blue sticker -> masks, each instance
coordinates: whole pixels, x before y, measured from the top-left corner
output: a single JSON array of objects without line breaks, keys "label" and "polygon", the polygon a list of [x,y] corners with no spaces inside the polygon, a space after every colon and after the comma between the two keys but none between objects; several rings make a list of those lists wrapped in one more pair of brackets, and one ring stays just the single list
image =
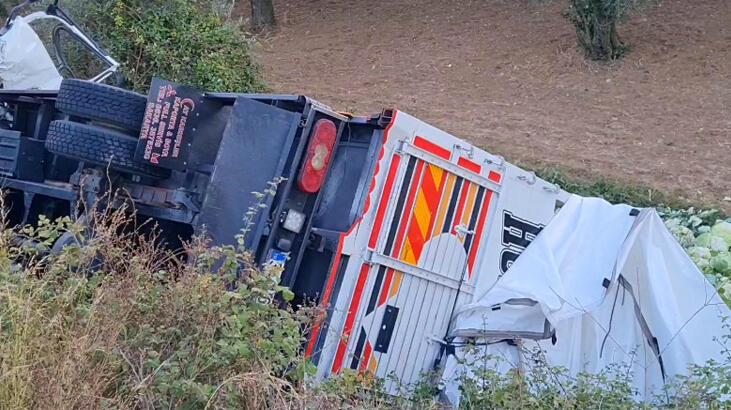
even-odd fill
[{"label": "blue sticker", "polygon": [[284,266],[287,261],[289,258],[289,254],[288,252],[284,252],[272,250],[270,254],[269,263],[275,265]]}]

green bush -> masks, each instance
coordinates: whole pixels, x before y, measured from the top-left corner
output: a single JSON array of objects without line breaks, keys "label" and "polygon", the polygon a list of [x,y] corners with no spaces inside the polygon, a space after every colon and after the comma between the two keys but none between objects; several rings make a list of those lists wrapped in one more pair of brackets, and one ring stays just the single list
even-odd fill
[{"label": "green bush", "polygon": [[[38,228],[0,231],[0,402],[3,408],[73,409],[77,408],[263,408],[268,402],[281,409],[294,400],[307,367],[300,353],[307,310],[296,313],[279,304],[279,271],[253,269],[248,254],[233,247],[213,247],[198,239],[188,246],[186,264],[171,253],[157,249],[154,241],[129,228],[123,236],[120,229],[132,223],[124,212],[114,212],[111,216],[94,218],[93,233],[64,219],[55,221],[44,220]],[[59,254],[48,253],[49,244],[68,229],[77,233],[86,246],[66,248]]]},{"label": "green bush", "polygon": [[253,40],[240,24],[226,19],[220,0],[73,0],[62,3],[89,33],[121,63],[122,71],[128,82],[127,87],[145,93],[153,76],[195,86],[208,91],[243,92],[257,91],[263,88],[256,65],[250,55]]},{"label": "green bush", "polygon": [[495,408],[504,409],[585,409],[589,408],[630,409],[637,407],[633,397],[631,382],[626,366],[615,365],[607,367],[596,374],[582,373],[571,375],[566,369],[548,366],[544,353],[540,350],[521,347],[522,354],[526,359],[525,370],[519,374],[516,370],[504,375],[494,369],[505,366],[505,359],[487,354],[475,345],[464,348],[468,353],[469,361],[463,360],[463,366],[471,372],[471,376],[463,375],[459,378],[463,391],[460,409],[471,409]]}]

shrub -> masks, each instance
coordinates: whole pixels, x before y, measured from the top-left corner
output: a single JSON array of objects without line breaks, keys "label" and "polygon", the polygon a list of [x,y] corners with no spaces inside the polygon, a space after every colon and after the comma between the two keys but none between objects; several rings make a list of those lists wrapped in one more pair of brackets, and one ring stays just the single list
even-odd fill
[{"label": "shrub", "polygon": [[120,63],[129,88],[145,93],[153,76],[161,77],[173,81],[196,86],[207,91],[246,92],[262,90],[257,67],[250,55],[253,40],[240,24],[226,19],[221,0],[73,0],[64,4],[97,41]]},{"label": "shrub", "polygon": [[[247,253],[232,247],[214,247],[199,239],[187,246],[187,262],[155,245],[154,237],[138,235],[129,216],[120,210],[90,222],[94,229],[77,227],[66,220],[44,221],[40,228],[0,231],[0,400],[5,408],[241,408],[284,407],[294,401],[307,366],[300,354],[307,309],[297,313],[279,303],[279,272],[273,269],[261,270],[254,268]],[[48,253],[48,243],[70,228],[79,234],[84,247],[68,247],[58,254]]]},{"label": "shrub", "polygon": [[567,369],[548,365],[544,352],[537,348],[520,347],[521,355],[526,361],[520,371],[516,369],[504,374],[494,369],[510,366],[505,358],[488,354],[481,347],[474,345],[466,345],[464,357],[461,361],[467,372],[459,376],[462,392],[461,409],[495,408],[506,409],[581,409],[592,408],[629,409],[635,408],[634,393],[626,366],[617,364],[603,369],[597,374],[586,373],[570,374]]}]

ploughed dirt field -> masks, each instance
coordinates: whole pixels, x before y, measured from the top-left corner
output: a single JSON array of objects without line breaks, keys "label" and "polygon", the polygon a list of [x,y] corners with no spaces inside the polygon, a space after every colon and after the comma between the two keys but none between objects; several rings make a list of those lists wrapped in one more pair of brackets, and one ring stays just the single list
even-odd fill
[{"label": "ploughed dirt field", "polygon": [[507,0],[394,0],[388,1],[274,0],[280,28],[262,38],[257,53],[270,88],[277,92],[307,94],[337,109],[363,113],[377,112],[384,107],[400,108],[510,161],[531,166],[555,166],[575,173],[652,187],[695,202],[731,208],[731,166],[731,0],[665,0],[634,13],[620,29],[620,37],[633,48],[626,58],[608,66],[587,62],[576,46],[574,30],[561,13],[567,1]]}]

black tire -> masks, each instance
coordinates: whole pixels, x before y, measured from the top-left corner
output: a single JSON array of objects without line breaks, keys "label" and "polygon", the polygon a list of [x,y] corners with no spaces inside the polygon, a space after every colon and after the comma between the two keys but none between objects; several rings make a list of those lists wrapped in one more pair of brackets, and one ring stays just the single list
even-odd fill
[{"label": "black tire", "polygon": [[60,236],[57,239],[53,244],[51,249],[51,253],[58,255],[62,253],[64,248],[71,247],[78,248],[83,246],[83,239],[78,236],[74,233],[70,231],[66,231]]},{"label": "black tire", "polygon": [[138,174],[156,177],[164,177],[169,173],[165,170],[138,162],[134,158],[138,139],[109,129],[69,121],[60,120],[50,123],[45,144],[46,149],[52,153],[57,155],[108,167],[117,171],[134,174]]},{"label": "black tire", "polygon": [[147,100],[145,96],[119,88],[77,79],[64,79],[59,90],[56,102],[56,108],[63,113],[82,118],[106,123],[121,128],[136,131],[140,130],[145,113]]}]

